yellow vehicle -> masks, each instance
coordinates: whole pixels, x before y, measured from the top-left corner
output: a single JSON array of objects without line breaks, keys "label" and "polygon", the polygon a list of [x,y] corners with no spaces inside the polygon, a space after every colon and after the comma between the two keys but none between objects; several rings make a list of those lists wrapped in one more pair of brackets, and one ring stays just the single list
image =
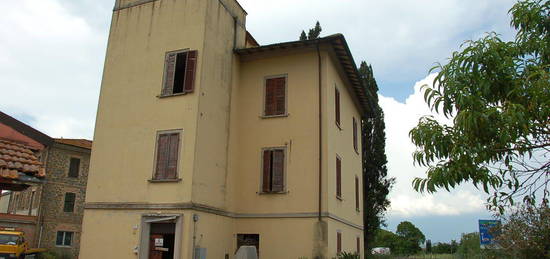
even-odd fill
[{"label": "yellow vehicle", "polygon": [[14,228],[10,228],[0,227],[0,259],[23,259],[27,255],[34,254],[47,251],[44,249],[30,249],[28,243],[24,237],[24,232]]},{"label": "yellow vehicle", "polygon": [[25,253],[28,249],[28,244],[24,237],[24,232],[17,230],[13,228],[0,228],[0,259],[25,258]]}]

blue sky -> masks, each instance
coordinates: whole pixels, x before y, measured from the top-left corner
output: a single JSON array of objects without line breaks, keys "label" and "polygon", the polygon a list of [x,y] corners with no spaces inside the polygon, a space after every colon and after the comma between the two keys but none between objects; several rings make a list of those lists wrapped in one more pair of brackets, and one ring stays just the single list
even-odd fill
[{"label": "blue sky", "polygon": [[[389,174],[398,180],[390,196],[392,206],[388,213],[388,228],[392,231],[401,220],[409,220],[418,226],[433,242],[459,239],[461,233],[476,231],[477,219],[490,217],[483,204],[485,197],[479,190],[467,185],[461,186],[450,193],[442,192],[431,195],[415,193],[411,187],[412,177],[424,175],[424,169],[413,166],[411,154],[415,149],[406,135],[421,116],[430,112],[423,102],[419,87],[434,77],[427,72],[437,62],[443,62],[466,40],[479,38],[487,31],[495,31],[507,39],[512,38],[507,11],[515,1],[511,0],[277,0],[239,0],[248,13],[247,28],[261,44],[297,40],[301,31],[309,29],[319,20],[323,28],[322,36],[340,32],[345,35],[357,63],[364,60],[372,64],[380,89],[380,101],[386,115],[387,131],[387,149]],[[54,137],[92,138],[110,19],[114,0],[19,0],[15,1],[0,1],[0,9],[7,10],[0,18],[0,109]]]}]

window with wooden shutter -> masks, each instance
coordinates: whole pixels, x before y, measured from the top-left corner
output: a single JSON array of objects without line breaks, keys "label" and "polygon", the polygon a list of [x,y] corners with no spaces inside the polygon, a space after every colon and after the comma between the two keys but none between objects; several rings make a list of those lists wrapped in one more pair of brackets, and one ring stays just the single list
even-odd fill
[{"label": "window with wooden shutter", "polygon": [[78,158],[70,158],[69,169],[69,171],[68,176],[70,177],[74,177],[74,178],[78,177],[79,173],[80,165],[80,159]]},{"label": "window with wooden shutter", "polygon": [[338,255],[342,253],[342,236],[341,232],[337,232],[337,253]]},{"label": "window with wooden shutter", "polygon": [[191,51],[182,51],[168,52],[165,57],[165,65],[163,85],[161,96],[166,96],[190,93],[194,91],[194,87],[198,52],[195,50]]},{"label": "window with wooden shutter", "polygon": [[339,128],[341,124],[340,115],[340,94],[338,89],[336,87],[335,89],[335,121],[338,127],[339,125]]},{"label": "window with wooden shutter", "polygon": [[358,126],[357,121],[355,117],[353,117],[353,146],[355,151],[358,152]]},{"label": "window with wooden shutter", "polygon": [[287,78],[284,76],[280,77],[268,78],[265,81],[264,111],[264,116],[277,116],[286,115],[286,82]]},{"label": "window with wooden shutter", "polygon": [[261,183],[263,193],[279,193],[285,191],[285,175],[284,177],[285,169],[285,150],[282,148],[277,148],[275,149],[264,149],[262,156],[263,156],[262,161],[263,168],[262,169],[262,185]]},{"label": "window with wooden shutter", "polygon": [[64,207],[63,211],[66,212],[73,212],[74,210],[76,195],[75,193],[65,193]]},{"label": "window with wooden shutter", "polygon": [[360,194],[359,187],[359,179],[356,175],[355,180],[355,202],[356,210],[359,211],[360,209],[360,203],[359,192]]},{"label": "window with wooden shutter", "polygon": [[336,196],[339,198],[343,197],[342,196],[341,175],[341,160],[337,155],[336,160]]},{"label": "window with wooden shutter", "polygon": [[356,252],[359,256],[361,253],[361,241],[360,237],[356,237]]},{"label": "window with wooden shutter", "polygon": [[157,139],[156,164],[155,169],[154,180],[170,180],[177,179],[178,173],[179,144],[180,142],[180,132],[168,132],[159,134]]}]

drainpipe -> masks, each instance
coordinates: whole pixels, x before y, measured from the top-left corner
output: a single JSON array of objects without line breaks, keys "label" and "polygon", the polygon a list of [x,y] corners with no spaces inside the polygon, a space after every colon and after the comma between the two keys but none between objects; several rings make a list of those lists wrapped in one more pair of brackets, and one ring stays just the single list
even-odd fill
[{"label": "drainpipe", "polygon": [[318,95],[319,101],[318,99],[319,119],[319,141],[318,139],[319,146],[318,173],[319,181],[318,206],[318,220],[322,222],[322,70],[322,63],[320,50],[318,41],[316,46],[318,57]]},{"label": "drainpipe", "polygon": [[199,215],[197,214],[193,214],[193,233],[192,253],[192,259],[195,259],[196,257],[196,231],[197,223],[199,219]]},{"label": "drainpipe", "polygon": [[237,47],[236,45],[237,43],[237,31],[238,21],[238,17],[236,16],[233,17],[234,23],[234,27],[233,44],[233,49],[234,51]]},{"label": "drainpipe", "polygon": [[[37,221],[39,228],[39,233],[38,237],[37,246],[39,248],[41,247],[43,230],[44,226],[43,204],[44,200],[43,202],[44,187],[45,183],[43,182],[40,186],[39,191],[40,189],[40,195],[38,207],[37,212],[37,217],[38,217]],[[49,165],[49,158],[52,147],[51,149],[51,146],[46,148],[46,151],[44,159],[43,164],[46,170],[48,169]]]}]

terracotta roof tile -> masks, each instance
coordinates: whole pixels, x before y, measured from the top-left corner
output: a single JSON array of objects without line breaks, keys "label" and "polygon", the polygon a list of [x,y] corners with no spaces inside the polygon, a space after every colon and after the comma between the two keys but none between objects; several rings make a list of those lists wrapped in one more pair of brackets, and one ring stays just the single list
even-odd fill
[{"label": "terracotta roof tile", "polygon": [[45,177],[45,170],[41,163],[28,146],[10,141],[0,139],[0,177],[11,179],[18,179],[21,174],[38,177]]},{"label": "terracotta roof tile", "polygon": [[55,142],[63,144],[70,145],[87,149],[91,149],[92,147],[92,141],[85,139],[70,139],[58,138],[54,140],[56,141]]}]

